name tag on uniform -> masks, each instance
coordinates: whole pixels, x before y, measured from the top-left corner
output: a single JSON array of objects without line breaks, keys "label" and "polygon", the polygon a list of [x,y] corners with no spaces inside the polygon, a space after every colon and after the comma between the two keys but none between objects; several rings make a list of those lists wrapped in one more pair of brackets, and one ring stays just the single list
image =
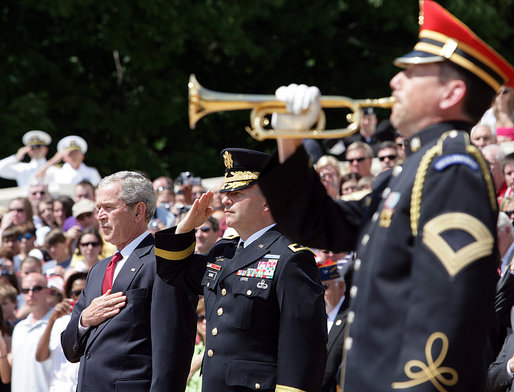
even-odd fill
[{"label": "name tag on uniform", "polygon": [[220,265],[212,263],[207,263],[207,267],[206,278],[214,280],[216,277],[218,272],[216,271],[221,271],[222,267]]}]

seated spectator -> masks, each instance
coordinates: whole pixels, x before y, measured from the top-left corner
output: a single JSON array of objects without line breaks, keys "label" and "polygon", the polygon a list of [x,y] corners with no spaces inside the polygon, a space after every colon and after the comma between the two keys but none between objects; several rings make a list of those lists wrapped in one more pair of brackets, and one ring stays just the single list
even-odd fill
[{"label": "seated spectator", "polygon": [[8,212],[3,216],[2,221],[2,230],[8,227],[13,225],[17,225],[29,222],[33,222],[33,210],[31,205],[28,199],[23,197],[17,197],[10,200],[8,204]]},{"label": "seated spectator", "polygon": [[509,218],[512,223],[514,224],[514,195],[510,193],[510,195],[504,198],[500,204],[500,211],[504,212]]},{"label": "seated spectator", "polygon": [[11,331],[19,320],[16,316],[17,302],[18,291],[10,284],[0,284],[0,303],[2,310],[2,316],[5,324],[7,324]]},{"label": "seated spectator", "polygon": [[316,171],[320,177],[322,183],[330,196],[334,199],[338,199],[340,196],[340,188],[341,174],[340,170],[339,161],[332,156],[326,155],[320,157],[314,167]]},{"label": "seated spectator", "polygon": [[512,87],[502,86],[502,87],[496,96],[490,109],[485,112],[480,121],[480,124],[487,124],[492,128],[497,136],[498,142],[499,143],[512,140],[512,135],[514,131],[514,95]]},{"label": "seated spectator", "polygon": [[481,149],[487,145],[496,144],[497,142],[496,136],[493,130],[489,125],[483,124],[478,124],[471,129],[470,138],[472,144]]},{"label": "seated spectator", "polygon": [[193,184],[192,189],[192,195],[193,201],[200,198],[201,196],[207,192],[207,190],[201,183],[199,184]]},{"label": "seated spectator", "polygon": [[73,253],[77,246],[77,240],[83,230],[87,228],[92,228],[99,229],[99,224],[95,214],[96,208],[95,202],[88,199],[83,199],[76,202],[75,203],[72,208],[73,216],[76,220],[77,224],[67,230],[66,235],[71,252]]},{"label": "seated spectator", "polygon": [[[73,135],[63,138],[58,142],[57,147],[58,152],[36,173],[36,176],[44,177],[48,183],[61,184],[76,184],[84,180],[87,180],[96,187],[101,178],[97,170],[84,164],[85,155],[88,149],[87,142],[80,136]],[[53,166],[62,161],[65,163],[61,167]]]},{"label": "seated spectator", "polygon": [[15,272],[13,258],[14,260],[14,254],[10,248],[2,246],[0,246],[0,272],[1,272],[5,271],[14,273]]},{"label": "seated spectator", "polygon": [[373,176],[369,175],[371,176],[366,176],[361,178],[358,182],[357,186],[357,190],[370,190],[372,189],[372,185],[374,180],[374,176]]},{"label": "seated spectator", "polygon": [[502,169],[503,175],[507,188],[503,195],[503,199],[504,198],[514,193],[514,153],[509,153],[511,154],[506,155],[502,163]]},{"label": "seated spectator", "polygon": [[398,152],[395,143],[391,141],[383,141],[379,146],[377,154],[381,169],[382,172],[392,169],[398,163],[399,159]]},{"label": "seated spectator", "polygon": [[21,225],[13,225],[2,231],[2,246],[9,249],[12,253],[14,255],[12,260],[14,264],[14,270],[18,272],[21,261],[18,256],[20,252],[20,243],[19,238],[22,233],[21,230]]},{"label": "seated spectator", "polygon": [[160,176],[155,179],[152,183],[154,191],[157,192],[160,190],[166,189],[166,188],[174,190],[174,182],[172,178],[165,176]]},{"label": "seated spectator", "polygon": [[21,261],[26,258],[33,249],[35,249],[36,234],[36,230],[32,223],[28,223],[17,226],[19,234],[18,237],[18,246],[19,252],[14,258],[14,270],[19,271],[21,265]]},{"label": "seated spectator", "polygon": [[346,160],[349,164],[349,168],[350,172],[358,173],[362,177],[371,176],[371,171],[372,161],[374,156],[372,148],[367,144],[361,141],[357,141],[349,145],[346,151]]},{"label": "seated spectator", "polygon": [[405,146],[405,140],[403,136],[397,131],[396,130],[394,138],[394,141],[396,145],[400,161],[404,161],[406,159]]},{"label": "seated spectator", "polygon": [[155,191],[156,193],[157,200],[156,202],[156,206],[164,208],[169,211],[172,207],[175,202],[175,193],[173,188],[165,187],[161,186]]},{"label": "seated spectator", "polygon": [[100,260],[106,257],[101,257],[104,243],[102,236],[96,228],[86,228],[80,235],[77,242],[78,245],[77,252],[73,257],[72,264],[74,265],[73,269],[77,271],[87,272]]},{"label": "seated spectator", "polygon": [[201,392],[202,388],[201,367],[205,350],[206,328],[205,305],[202,295],[199,299],[197,307],[197,335],[194,353],[192,360],[191,367],[188,377],[185,392]]},{"label": "seated spectator", "polygon": [[[0,278],[0,285],[4,282],[1,278],[5,278],[5,282],[9,282],[14,287],[18,290],[17,307],[16,317],[19,319],[25,319],[30,312],[30,309],[24,301],[24,297],[19,289],[19,286],[18,281],[15,276],[5,275]],[[19,273],[19,281],[21,282],[25,277],[31,273],[35,273],[42,274],[42,264],[41,260],[35,257],[29,256],[22,261]]]},{"label": "seated spectator", "polygon": [[37,215],[40,219],[40,225],[36,231],[36,244],[43,244],[45,235],[52,229],[59,228],[54,216],[54,201],[53,196],[47,195],[38,203],[37,208]]},{"label": "seated spectator", "polygon": [[95,188],[91,182],[87,180],[83,180],[81,181],[75,185],[74,190],[74,201],[77,202],[83,199],[87,199],[92,201],[96,201]]},{"label": "seated spectator", "polygon": [[346,173],[348,174],[342,176],[341,181],[341,194],[343,195],[347,195],[352,193],[358,190],[358,181],[359,181],[361,177],[358,173]]},{"label": "seated spectator", "polygon": [[38,213],[38,205],[45,197],[49,196],[48,185],[41,179],[33,179],[30,184],[28,190],[28,194],[27,198],[32,206],[33,216],[33,222],[36,228],[36,229],[42,226],[42,220]]},{"label": "seated spectator", "polygon": [[199,253],[204,254],[208,253],[212,247],[220,237],[219,226],[218,221],[210,215],[206,220],[201,226],[196,228],[195,237],[196,238],[195,253]]},{"label": "seated spectator", "polygon": [[12,340],[12,392],[28,392],[48,391],[50,378],[52,373],[52,365],[51,361],[37,362],[35,357],[37,346],[49,320],[52,310],[48,302],[48,298],[47,280],[43,275],[35,273],[31,273],[22,279],[22,291],[25,301],[29,307],[30,313],[26,319],[19,322],[14,328]]},{"label": "seated spectator", "polygon": [[59,229],[55,229],[50,231],[45,238],[45,242],[44,247],[48,252],[50,254],[51,260],[47,262],[43,265],[43,274],[47,276],[54,274],[64,277],[65,271],[69,268],[71,260],[71,255],[67,239],[63,232]]},{"label": "seated spectator", "polygon": [[514,230],[511,222],[508,216],[503,212],[498,213],[497,230],[497,245],[500,258],[499,272],[501,276],[504,272],[505,274],[506,269],[513,259],[514,257]]},{"label": "seated spectator", "polygon": [[87,272],[75,272],[67,277],[65,284],[65,293],[66,297],[72,300],[71,304],[73,305],[78,300],[81,293],[86,284]]},{"label": "seated spectator", "polygon": [[[33,130],[23,134],[22,141],[24,146],[19,148],[15,154],[0,160],[0,177],[17,181],[17,186],[22,187],[28,185],[33,176],[38,169],[46,163],[46,155],[48,152],[48,146],[51,142],[51,137],[45,132],[38,130]],[[30,162],[22,162],[27,154],[30,158]]]},{"label": "seated spectator", "polygon": [[10,385],[12,369],[11,366],[11,360],[12,338],[13,326],[5,322],[6,321],[3,317],[3,312],[0,312],[0,381],[0,392],[6,391],[11,391]]},{"label": "seated spectator", "polygon": [[496,193],[497,200],[499,204],[504,196],[505,192],[507,191],[507,187],[503,173],[502,166],[505,158],[505,154],[500,146],[496,144],[491,144],[483,147],[481,151],[485,159],[488,164],[492,177]]},{"label": "seated spectator", "polygon": [[[59,228],[65,232],[76,223],[72,215],[72,209],[74,202],[69,196],[62,195],[55,198],[53,207],[54,215],[54,219],[58,226],[57,228]],[[72,218],[72,222],[69,218]]]}]

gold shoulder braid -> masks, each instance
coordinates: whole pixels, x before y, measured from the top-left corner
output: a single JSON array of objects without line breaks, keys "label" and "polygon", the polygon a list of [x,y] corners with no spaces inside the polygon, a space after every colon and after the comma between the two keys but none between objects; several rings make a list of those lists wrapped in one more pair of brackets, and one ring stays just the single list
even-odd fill
[{"label": "gold shoulder braid", "polygon": [[292,251],[296,253],[297,252],[304,250],[308,251],[315,255],[315,253],[311,248],[303,246],[299,244],[295,243],[288,245],[288,248]]}]

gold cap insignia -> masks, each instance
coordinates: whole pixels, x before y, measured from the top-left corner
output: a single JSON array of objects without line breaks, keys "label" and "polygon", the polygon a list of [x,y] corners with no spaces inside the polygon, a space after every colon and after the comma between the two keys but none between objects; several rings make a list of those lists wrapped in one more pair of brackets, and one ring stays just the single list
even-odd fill
[{"label": "gold cap insignia", "polygon": [[223,155],[224,163],[224,164],[227,169],[231,169],[233,167],[233,163],[232,154],[227,151],[225,151]]}]

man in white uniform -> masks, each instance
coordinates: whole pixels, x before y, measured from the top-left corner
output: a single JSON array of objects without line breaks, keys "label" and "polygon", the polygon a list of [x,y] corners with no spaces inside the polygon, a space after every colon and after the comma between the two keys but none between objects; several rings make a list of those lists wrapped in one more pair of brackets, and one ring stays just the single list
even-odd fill
[{"label": "man in white uniform", "polygon": [[[51,137],[45,132],[38,130],[33,130],[23,134],[22,141],[24,146],[19,148],[17,153],[0,160],[0,177],[8,179],[16,180],[19,187],[28,185],[35,172],[47,162],[46,155],[48,152],[48,146],[51,142]],[[22,162],[27,154],[31,158],[30,162]]]}]

